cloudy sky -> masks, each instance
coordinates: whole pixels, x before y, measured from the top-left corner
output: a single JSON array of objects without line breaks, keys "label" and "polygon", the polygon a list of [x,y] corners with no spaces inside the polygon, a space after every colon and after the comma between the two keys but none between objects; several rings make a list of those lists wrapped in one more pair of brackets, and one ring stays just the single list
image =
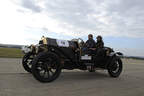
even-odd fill
[{"label": "cloudy sky", "polygon": [[89,33],[93,34],[94,36],[101,35],[103,36],[106,46],[110,46],[117,50],[124,52],[125,55],[144,56],[144,4],[144,0],[1,0],[0,3],[0,43],[9,44],[16,44],[27,45],[32,43],[36,44],[42,35],[53,38],[71,40],[69,39],[81,37],[86,40]]}]

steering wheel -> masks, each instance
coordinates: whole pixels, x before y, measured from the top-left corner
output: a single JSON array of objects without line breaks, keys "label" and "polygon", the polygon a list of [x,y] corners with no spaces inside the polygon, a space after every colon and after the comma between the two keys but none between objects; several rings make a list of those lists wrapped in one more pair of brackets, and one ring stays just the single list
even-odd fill
[{"label": "steering wheel", "polygon": [[80,43],[84,42],[83,39],[79,38],[77,39],[78,41],[78,43]]},{"label": "steering wheel", "polygon": [[84,43],[83,39],[79,38],[77,39],[72,39],[72,41],[74,41],[78,42],[79,47],[81,47],[85,44]]},{"label": "steering wheel", "polygon": [[79,38],[78,39],[78,43],[81,48],[84,44],[84,43],[83,39]]}]

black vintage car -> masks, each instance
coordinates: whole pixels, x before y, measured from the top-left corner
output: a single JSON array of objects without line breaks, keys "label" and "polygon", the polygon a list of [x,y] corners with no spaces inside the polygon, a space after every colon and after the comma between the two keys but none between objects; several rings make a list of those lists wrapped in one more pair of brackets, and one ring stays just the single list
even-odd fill
[{"label": "black vintage car", "polygon": [[84,43],[85,42],[81,39],[74,39],[70,41],[65,40],[61,40],[43,37],[41,38],[43,39],[38,42],[40,43],[36,45],[32,45],[28,47],[24,47],[23,50],[25,54],[22,63],[25,70],[33,74],[33,75],[38,81],[43,82],[50,82],[55,80],[60,74],[62,69],[67,69],[72,70],[74,69],[87,70],[90,72],[95,72],[96,69],[99,68],[108,70],[109,75],[112,77],[119,77],[122,71],[122,62],[119,56],[123,54],[119,52],[114,52],[113,49],[112,49],[108,47],[104,47],[102,50],[101,55],[97,55],[96,53],[86,53],[82,51]]}]

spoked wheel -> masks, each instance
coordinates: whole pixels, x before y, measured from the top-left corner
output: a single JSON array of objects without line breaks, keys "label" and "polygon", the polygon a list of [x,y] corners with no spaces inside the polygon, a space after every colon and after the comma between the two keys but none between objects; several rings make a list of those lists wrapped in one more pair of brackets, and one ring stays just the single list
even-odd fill
[{"label": "spoked wheel", "polygon": [[60,61],[59,57],[54,53],[48,52],[41,52],[43,53],[39,53],[35,59],[33,60],[32,69],[32,73],[35,78],[39,81],[42,82],[50,82],[56,79],[57,79],[61,72],[61,68]]},{"label": "spoked wheel", "polygon": [[123,68],[121,59],[119,58],[114,58],[116,59],[112,59],[114,60],[112,66],[111,65],[108,69],[108,72],[111,77],[119,77],[119,76],[121,73]]},{"label": "spoked wheel", "polygon": [[34,57],[32,53],[29,53],[25,54],[22,60],[22,64],[24,69],[28,72],[31,73],[32,61]]}]

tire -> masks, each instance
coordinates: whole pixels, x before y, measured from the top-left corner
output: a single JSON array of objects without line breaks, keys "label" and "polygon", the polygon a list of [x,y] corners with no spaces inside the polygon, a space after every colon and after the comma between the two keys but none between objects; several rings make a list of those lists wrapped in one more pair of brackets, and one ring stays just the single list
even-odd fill
[{"label": "tire", "polygon": [[112,61],[112,63],[110,67],[109,65],[108,72],[110,76],[115,78],[120,76],[121,73],[123,69],[123,65],[122,61],[119,57],[115,57]]},{"label": "tire", "polygon": [[32,53],[29,53],[25,54],[22,60],[22,65],[25,70],[30,73],[33,72],[31,70],[33,57]]},{"label": "tire", "polygon": [[35,79],[36,79],[41,82],[46,83],[51,82],[58,78],[61,72],[61,68],[62,68],[60,63],[60,59],[55,53],[49,52],[42,52],[38,54],[34,59],[32,65],[32,73]]}]

